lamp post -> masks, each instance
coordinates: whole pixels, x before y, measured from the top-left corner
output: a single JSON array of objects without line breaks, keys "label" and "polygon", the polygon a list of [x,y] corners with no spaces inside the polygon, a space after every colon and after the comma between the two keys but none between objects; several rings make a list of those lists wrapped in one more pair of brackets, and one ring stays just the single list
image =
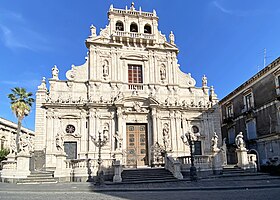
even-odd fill
[{"label": "lamp post", "polygon": [[95,137],[93,138],[92,139],[92,140],[96,147],[98,147],[98,162],[97,160],[98,165],[97,178],[96,184],[99,185],[103,184],[104,181],[103,176],[103,171],[101,169],[102,160],[101,157],[101,148],[107,143],[108,139],[109,138],[105,135],[104,134],[102,139],[101,135],[102,133],[103,132],[99,131],[98,135],[98,139],[97,141]]},{"label": "lamp post", "polygon": [[190,132],[186,133],[185,134],[185,135],[187,139],[187,141],[184,140],[184,136],[182,135],[181,137],[183,141],[183,143],[190,146],[190,150],[191,162],[190,173],[190,177],[191,181],[197,181],[197,174],[196,167],[194,165],[194,141],[193,137],[192,137]]}]

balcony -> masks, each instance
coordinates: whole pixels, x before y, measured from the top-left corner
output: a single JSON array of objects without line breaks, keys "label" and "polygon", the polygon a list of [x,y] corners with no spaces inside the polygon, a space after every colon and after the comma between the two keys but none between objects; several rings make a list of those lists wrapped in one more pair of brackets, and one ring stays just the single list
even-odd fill
[{"label": "balcony", "polygon": [[114,37],[130,38],[135,39],[151,40],[155,40],[155,35],[153,34],[144,33],[132,32],[117,31],[113,31],[115,32],[111,35]]},{"label": "balcony", "polygon": [[132,84],[128,84],[129,90],[143,90],[143,84],[142,83],[138,84],[140,83],[134,83]]}]

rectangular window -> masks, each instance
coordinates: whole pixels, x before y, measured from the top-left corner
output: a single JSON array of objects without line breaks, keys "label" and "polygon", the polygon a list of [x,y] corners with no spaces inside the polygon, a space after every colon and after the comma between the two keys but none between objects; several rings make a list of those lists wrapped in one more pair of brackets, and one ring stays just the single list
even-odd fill
[{"label": "rectangular window", "polygon": [[202,155],[201,142],[202,141],[194,141],[194,150],[193,148],[194,155]]},{"label": "rectangular window", "polygon": [[227,118],[232,117],[233,117],[233,105],[231,104],[227,106],[226,109],[226,116]]},{"label": "rectangular window", "polygon": [[228,129],[228,143],[230,144],[234,144],[235,142],[235,130],[233,126],[232,128]]},{"label": "rectangular window", "polygon": [[278,83],[278,88],[280,88],[280,76],[277,77]]},{"label": "rectangular window", "polygon": [[246,123],[247,136],[248,140],[255,139],[257,138],[256,129],[256,124],[255,120],[251,120],[247,122]]},{"label": "rectangular window", "polygon": [[128,68],[128,82],[131,83],[143,83],[142,76],[142,66],[138,65],[129,65]]},{"label": "rectangular window", "polygon": [[253,94],[251,93],[249,93],[245,95],[244,98],[244,104],[246,112],[248,110],[249,110],[254,107],[253,104]]}]

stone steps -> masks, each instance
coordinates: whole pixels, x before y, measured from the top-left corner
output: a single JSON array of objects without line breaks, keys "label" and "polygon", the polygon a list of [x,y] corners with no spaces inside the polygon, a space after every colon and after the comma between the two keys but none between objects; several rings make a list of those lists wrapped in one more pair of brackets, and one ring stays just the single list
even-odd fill
[{"label": "stone steps", "polygon": [[175,181],[177,180],[173,175],[172,173],[168,171],[163,168],[152,168],[148,169],[144,168],[146,169],[127,169],[122,172],[122,182],[125,183],[141,183],[146,182],[171,181]]},{"label": "stone steps", "polygon": [[17,182],[17,184],[36,184],[57,183],[58,181],[58,179],[53,177],[53,173],[52,172],[38,171],[33,171],[35,172],[31,172],[31,174],[26,177],[28,178],[19,179]]}]

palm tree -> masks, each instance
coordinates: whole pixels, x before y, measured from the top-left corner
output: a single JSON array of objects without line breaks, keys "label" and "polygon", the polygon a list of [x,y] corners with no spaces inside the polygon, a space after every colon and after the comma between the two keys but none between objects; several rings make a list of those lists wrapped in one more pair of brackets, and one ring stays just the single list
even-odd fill
[{"label": "palm tree", "polygon": [[11,89],[12,93],[8,95],[8,97],[11,101],[11,108],[13,112],[16,116],[18,120],[18,124],[17,131],[16,139],[17,153],[19,153],[19,137],[21,130],[22,122],[23,118],[29,114],[32,104],[34,101],[34,99],[32,97],[33,94],[30,92],[26,92],[26,89],[24,88],[14,87],[16,88]]}]

